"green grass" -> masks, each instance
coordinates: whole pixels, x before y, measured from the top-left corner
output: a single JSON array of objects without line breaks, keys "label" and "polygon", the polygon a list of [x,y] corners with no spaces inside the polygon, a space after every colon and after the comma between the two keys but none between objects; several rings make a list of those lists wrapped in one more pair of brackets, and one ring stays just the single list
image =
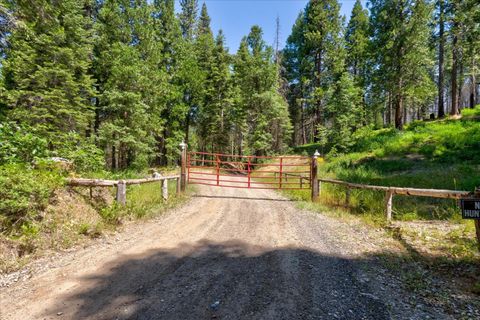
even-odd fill
[{"label": "green grass", "polygon": [[188,196],[184,194],[176,195],[176,182],[170,180],[168,184],[169,199],[165,202],[162,197],[161,183],[157,182],[128,186],[127,191],[127,204],[123,207],[116,204],[102,209],[101,214],[104,219],[110,223],[114,223],[122,219],[135,219],[148,218],[159,214],[170,208],[175,207],[184,201]]},{"label": "green grass", "polygon": [[[334,155],[326,155],[326,162],[319,164],[319,176],[339,179],[345,181],[375,185],[460,190],[473,191],[475,187],[480,186],[480,105],[476,108],[463,110],[463,118],[458,120],[447,119],[425,122],[415,122],[407,126],[403,132],[390,128],[375,130],[366,127],[356,132],[354,145],[348,154]],[[437,220],[450,219],[460,221],[458,205],[452,200],[395,196],[394,201],[394,218],[401,220],[430,219]],[[351,211],[355,214],[383,215],[383,192],[360,190],[353,190],[351,197]],[[330,205],[341,205],[345,197],[345,189],[338,186],[323,184],[321,202]],[[296,147],[296,152],[312,154],[320,146],[313,144]],[[299,196],[293,193],[294,198]]]},{"label": "green grass", "polygon": [[[355,133],[354,144],[347,154],[326,154],[324,161],[319,162],[319,177],[332,178],[350,182],[374,185],[459,190],[471,191],[480,186],[480,105],[474,109],[462,110],[462,119],[446,119],[423,122],[414,122],[401,131],[390,128],[375,130],[366,127]],[[393,219],[402,221],[441,220],[450,222],[456,227],[444,230],[438,229],[439,234],[429,234],[429,240],[422,245],[418,242],[416,245],[427,247],[430,252],[441,252],[450,260],[468,262],[478,259],[478,249],[474,234],[474,223],[469,220],[462,220],[458,204],[456,200],[396,195],[393,200]],[[284,195],[292,199],[299,200],[299,207],[314,211],[348,219],[353,215],[371,225],[389,228],[384,211],[384,192],[367,190],[351,190],[349,208],[345,206],[346,191],[344,187],[322,182],[319,202],[311,203],[309,191],[283,191]],[[321,146],[314,144],[309,144],[295,148],[296,153],[312,155]],[[416,227],[403,223],[402,234],[418,240]]]}]

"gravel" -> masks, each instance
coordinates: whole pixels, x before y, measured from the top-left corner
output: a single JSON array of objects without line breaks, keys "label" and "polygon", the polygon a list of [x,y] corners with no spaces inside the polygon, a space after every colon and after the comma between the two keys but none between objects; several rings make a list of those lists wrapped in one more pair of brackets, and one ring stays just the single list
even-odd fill
[{"label": "gravel", "polygon": [[185,205],[155,220],[129,225],[120,233],[112,237],[98,239],[93,245],[38,261],[22,271],[2,277],[0,284],[0,319],[244,319],[454,319],[438,307],[430,305],[406,292],[400,279],[381,266],[379,256],[390,246],[396,246],[382,231],[349,225],[333,218],[297,209],[295,204],[268,190],[229,189],[201,187],[198,194]]}]

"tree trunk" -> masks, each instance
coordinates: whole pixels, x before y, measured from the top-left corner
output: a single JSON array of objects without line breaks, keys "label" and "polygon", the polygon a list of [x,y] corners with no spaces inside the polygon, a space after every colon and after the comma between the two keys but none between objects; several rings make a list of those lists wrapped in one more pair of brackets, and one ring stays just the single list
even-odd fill
[{"label": "tree trunk", "polygon": [[301,128],[302,144],[306,144],[307,143],[306,134],[305,126],[305,122],[304,105],[302,100],[301,107]]},{"label": "tree trunk", "polygon": [[402,94],[398,93],[395,99],[395,128],[402,130],[403,128],[403,119],[404,103]]},{"label": "tree trunk", "polygon": [[458,73],[458,38],[456,33],[457,31],[457,23],[455,23],[453,27],[454,37],[453,35],[452,50],[452,63],[451,86],[451,90],[452,102],[450,114],[453,115],[458,115],[459,111],[458,102],[458,87],[457,83]]},{"label": "tree trunk", "polygon": [[438,117],[441,118],[445,116],[444,93],[444,48],[445,44],[444,27],[444,0],[439,0],[440,9],[439,7],[440,14],[439,27],[439,57],[438,64],[439,68],[438,89]]},{"label": "tree trunk", "polygon": [[115,145],[112,145],[111,152],[111,169],[116,171],[117,167],[116,149]]},{"label": "tree trunk", "polygon": [[470,103],[470,108],[474,108],[476,104],[477,96],[476,83],[476,79],[475,74],[472,74],[471,77],[471,86]]},{"label": "tree trunk", "polygon": [[390,126],[392,123],[392,103],[391,94],[392,93],[388,92],[387,111],[387,117],[386,121],[388,126]]},{"label": "tree trunk", "polygon": [[185,142],[188,146],[189,140],[189,135],[190,119],[190,112],[188,112],[186,117],[185,132]]},{"label": "tree trunk", "polygon": [[[318,124],[323,124],[322,115],[322,99],[319,98],[321,97],[316,97],[317,101],[316,100],[315,118],[313,124],[313,141],[315,142],[317,141],[318,131]],[[321,87],[321,83],[322,61],[322,48],[320,48],[316,54],[315,60],[316,80],[316,88],[320,88]]]},{"label": "tree trunk", "polygon": [[[463,101],[462,92],[464,81],[464,75],[463,77],[464,72],[464,68],[462,56],[462,53],[460,53],[458,58],[457,56],[458,61],[458,65],[459,75],[457,82],[458,91],[457,95],[458,99],[458,112],[460,115],[461,111],[461,110],[464,106]],[[461,48],[458,49],[461,50]]]}]

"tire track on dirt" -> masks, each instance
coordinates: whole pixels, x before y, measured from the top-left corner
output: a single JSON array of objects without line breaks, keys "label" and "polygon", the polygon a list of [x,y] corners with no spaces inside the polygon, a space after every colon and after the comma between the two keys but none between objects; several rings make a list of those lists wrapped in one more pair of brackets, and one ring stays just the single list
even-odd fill
[{"label": "tire track on dirt", "polygon": [[337,233],[349,234],[352,230],[333,219],[300,211],[289,201],[269,190],[227,189],[201,186],[198,195],[181,208],[173,211],[158,219],[135,226],[118,235],[119,241],[105,246],[94,246],[64,257],[56,269],[48,270],[30,279],[27,283],[3,290],[0,294],[3,319],[244,319],[423,319],[425,314],[414,309],[388,308],[387,298],[393,297],[394,293],[381,292],[378,288],[359,281],[358,272],[368,261],[345,247],[356,243],[341,242]]}]

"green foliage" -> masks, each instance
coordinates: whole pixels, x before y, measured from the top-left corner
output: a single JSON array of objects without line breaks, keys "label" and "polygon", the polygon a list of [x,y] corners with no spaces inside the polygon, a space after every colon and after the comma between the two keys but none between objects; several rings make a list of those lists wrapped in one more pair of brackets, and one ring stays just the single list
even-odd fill
[{"label": "green foliage", "polygon": [[233,128],[234,139],[242,152],[263,155],[284,150],[290,134],[291,126],[288,115],[288,109],[285,99],[278,93],[279,82],[277,66],[274,61],[273,49],[266,45],[262,37],[264,32],[258,26],[254,26],[247,37],[243,38],[234,64],[234,77],[235,85],[238,90],[237,105],[233,111]]},{"label": "green foliage", "polygon": [[161,95],[163,91],[164,75],[157,67],[161,62],[160,45],[156,40],[154,29],[155,23],[152,17],[153,8],[142,1],[134,3],[127,1],[108,0],[101,8],[98,16],[97,31],[99,39],[96,43],[95,51],[97,55],[95,63],[97,75],[99,79],[98,116],[98,139],[101,147],[105,150],[109,166],[114,169],[124,169],[130,166],[139,167],[145,167],[156,158],[155,149],[156,138],[161,134],[163,121],[160,117],[164,107]]},{"label": "green foliage", "polygon": [[93,107],[90,100],[93,94],[93,80],[88,72],[91,66],[92,40],[88,19],[83,13],[85,2],[73,0],[62,1],[61,5],[40,0],[31,1],[8,1],[7,5],[13,16],[21,21],[21,25],[11,30],[8,39],[9,46],[5,51],[5,59],[2,63],[2,72],[5,78],[5,91],[1,93],[10,110],[8,115],[10,119],[32,126],[40,137],[48,139],[51,146],[62,144],[67,133],[73,131],[83,134],[88,127],[93,116]]},{"label": "green foliage", "polygon": [[371,18],[370,22],[373,32],[372,36],[373,60],[372,81],[375,88],[374,94],[383,95],[388,91],[393,102],[395,117],[395,126],[400,129],[403,127],[403,114],[407,105],[418,107],[429,103],[433,100],[434,92],[434,84],[430,74],[434,63],[432,49],[429,45],[430,30],[429,25],[432,19],[432,7],[429,1],[399,1],[395,0],[385,1],[371,0],[370,5]]},{"label": "green foliage", "polygon": [[0,165],[8,163],[14,163],[21,162],[32,163],[37,158],[42,158],[47,157],[49,153],[47,147],[47,140],[40,137],[30,128],[21,127],[12,122],[6,122],[4,123],[0,123]]},{"label": "green foliage", "polygon": [[[468,116],[460,120],[448,120],[429,122],[416,122],[406,127],[404,131],[389,129],[373,130],[367,127],[357,131],[353,136],[355,143],[342,155],[328,155],[326,163],[320,165],[320,176],[337,178],[346,181],[376,185],[461,190],[471,191],[480,184],[480,180],[476,172],[480,163],[480,158],[478,154],[480,122],[470,116],[479,113],[480,107],[467,112]],[[448,200],[397,196],[394,201],[394,213],[395,219],[409,220],[421,218],[428,219],[457,219],[459,214],[455,201]],[[352,192],[352,204],[355,212],[372,214],[380,216],[383,214],[383,192],[362,190]],[[344,199],[344,190],[340,187],[327,185],[323,186],[324,202],[331,203]],[[303,149],[312,151],[320,146],[314,145],[305,145]]]},{"label": "green foliage", "polygon": [[86,173],[102,171],[105,167],[104,155],[103,151],[96,146],[93,142],[83,138],[77,134],[73,133],[67,134],[67,139],[62,146],[53,152],[52,153],[57,156],[68,160],[72,162],[76,172],[85,174]]},{"label": "green foliage", "polygon": [[55,189],[61,186],[63,181],[61,173],[57,170],[37,170],[21,164],[10,164],[0,166],[0,232],[9,232],[13,230],[27,230],[33,222],[40,218],[39,214],[46,207],[51,196]]},{"label": "green foliage", "polygon": [[353,143],[353,132],[358,128],[362,126],[362,121],[364,117],[363,113],[363,109],[361,105],[361,90],[355,86],[351,75],[345,71],[331,89],[331,95],[332,97],[326,107],[326,112],[331,120],[331,124],[328,131],[328,142],[332,145],[340,152],[344,151],[351,147]]},{"label": "green foliage", "polygon": [[100,212],[101,217],[106,223],[115,225],[120,223],[124,219],[136,219],[147,218],[160,213],[167,209],[177,205],[186,199],[185,195],[176,196],[176,187],[175,183],[169,183],[168,187],[169,193],[169,198],[166,203],[162,197],[161,183],[149,183],[128,187],[127,195],[127,205],[124,207],[118,206],[116,203],[111,206],[102,208]]}]

